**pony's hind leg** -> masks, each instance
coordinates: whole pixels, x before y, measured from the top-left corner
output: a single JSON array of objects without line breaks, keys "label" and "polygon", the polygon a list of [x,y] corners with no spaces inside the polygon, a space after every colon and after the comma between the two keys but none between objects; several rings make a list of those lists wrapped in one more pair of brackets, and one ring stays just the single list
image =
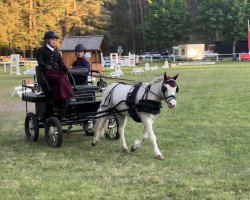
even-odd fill
[{"label": "pony's hind leg", "polygon": [[120,136],[120,141],[121,147],[123,152],[127,152],[127,153],[129,152],[126,142],[124,133],[126,124],[127,122],[127,116],[122,115],[118,115],[119,126],[118,131],[118,132]]},{"label": "pony's hind leg", "polygon": [[100,132],[102,132],[104,126],[108,118],[107,117],[104,117],[97,119],[93,129],[94,134],[94,138],[92,140],[91,144],[92,146],[96,146],[97,144],[100,140]]}]

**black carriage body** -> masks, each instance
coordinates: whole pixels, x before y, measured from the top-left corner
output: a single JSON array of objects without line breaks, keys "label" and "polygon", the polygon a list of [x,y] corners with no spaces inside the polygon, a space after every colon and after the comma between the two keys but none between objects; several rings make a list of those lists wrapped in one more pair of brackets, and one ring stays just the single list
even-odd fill
[{"label": "black carriage body", "polygon": [[54,107],[53,103],[43,102],[36,102],[35,105],[35,113],[38,117],[39,115],[39,117],[41,121],[45,121],[48,118],[54,115],[53,107]]},{"label": "black carriage body", "polygon": [[[99,90],[99,87],[95,86],[88,85],[84,86],[77,86],[75,92],[76,102],[68,103],[67,107],[65,110],[61,109],[57,109],[57,105],[53,102],[53,100],[46,95],[44,94],[37,94],[39,95],[29,92],[31,93],[24,93],[22,96],[22,100],[27,102],[34,103],[35,103],[35,114],[40,118],[38,119],[42,122],[44,121],[48,118],[52,116],[56,116],[62,120],[65,119],[68,121],[67,118],[76,118],[75,122],[79,124],[79,121],[84,121],[88,120],[88,117],[95,115],[99,107],[101,101],[96,101],[96,97],[95,92]],[[70,122],[73,123],[74,121]]]},{"label": "black carriage body", "polygon": [[[61,146],[63,136],[63,133],[68,133],[78,131],[70,129],[75,125],[79,125],[82,126],[82,131],[86,133],[86,135],[93,135],[92,129],[95,119],[101,116],[97,116],[98,112],[97,112],[101,102],[96,100],[96,93],[102,91],[106,83],[101,77],[97,84],[99,86],[87,85],[75,85],[73,76],[69,73],[68,77],[73,89],[76,102],[68,102],[65,107],[61,107],[56,104],[51,97],[51,90],[42,70],[37,67],[36,70],[36,74],[34,77],[34,82],[36,82],[33,87],[27,86],[25,81],[22,82],[23,90],[22,100],[26,102],[25,134],[27,139],[30,141],[37,142],[39,135],[39,128],[45,128],[45,138],[48,146],[56,148]],[[108,138],[115,139],[119,139],[118,128],[118,119],[114,113],[110,113],[110,117],[107,129],[104,135]],[[35,113],[31,112],[28,112],[28,103],[35,103]],[[33,91],[31,92],[26,92],[27,87]],[[62,126],[67,126],[67,129],[63,129]],[[40,88],[40,92],[35,91]]]},{"label": "black carriage body", "polygon": [[48,97],[44,94],[41,94],[37,95],[33,93],[27,93],[25,92],[22,96],[22,100],[26,102],[26,113],[28,112],[27,103],[27,102],[34,103],[35,103],[35,114],[40,118],[38,119],[42,121],[49,117],[54,115],[54,109],[53,111],[54,106],[53,101]]}]

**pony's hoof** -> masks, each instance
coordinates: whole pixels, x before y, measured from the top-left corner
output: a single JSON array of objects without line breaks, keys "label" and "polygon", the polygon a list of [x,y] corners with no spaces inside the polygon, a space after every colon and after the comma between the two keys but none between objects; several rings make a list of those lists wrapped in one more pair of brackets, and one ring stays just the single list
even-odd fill
[{"label": "pony's hoof", "polygon": [[131,146],[130,150],[132,151],[130,152],[133,152],[137,150],[139,148],[135,148],[134,146],[135,145]]},{"label": "pony's hoof", "polygon": [[91,144],[92,146],[96,146],[98,142],[96,140],[92,140]]},{"label": "pony's hoof", "polygon": [[161,160],[165,159],[164,158],[162,155],[158,155],[157,154],[156,159]]},{"label": "pony's hoof", "polygon": [[126,153],[130,153],[129,152],[128,148],[122,148],[122,152]]}]

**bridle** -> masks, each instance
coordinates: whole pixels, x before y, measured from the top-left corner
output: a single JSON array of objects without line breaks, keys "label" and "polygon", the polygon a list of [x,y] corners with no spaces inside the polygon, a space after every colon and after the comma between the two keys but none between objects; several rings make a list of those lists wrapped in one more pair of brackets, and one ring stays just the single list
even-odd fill
[{"label": "bridle", "polygon": [[157,94],[150,90],[150,89],[152,85],[153,84],[149,84],[146,88],[142,86],[140,87],[142,87],[146,90],[143,96],[145,96],[145,94],[147,99],[147,94],[149,93],[149,92],[157,97],[161,100],[163,100],[167,103],[169,103],[172,99],[176,99],[176,95],[172,95],[166,96],[167,90],[167,89],[164,85],[166,84],[173,85],[173,87],[177,86],[176,90],[176,93],[178,93],[179,89],[178,85],[177,85],[175,80],[173,79],[170,79],[163,81],[162,85],[161,90],[163,94],[163,98]]},{"label": "bridle", "polygon": [[169,80],[164,80],[162,84],[162,89],[161,89],[163,94],[164,100],[166,103],[169,103],[172,99],[176,99],[176,95],[172,95],[166,96],[167,90],[167,86],[166,88],[165,84],[171,85],[169,86],[174,87],[176,86],[177,87],[176,89],[176,93],[178,93],[179,89],[178,85],[177,85],[175,80],[173,79],[167,79]]}]

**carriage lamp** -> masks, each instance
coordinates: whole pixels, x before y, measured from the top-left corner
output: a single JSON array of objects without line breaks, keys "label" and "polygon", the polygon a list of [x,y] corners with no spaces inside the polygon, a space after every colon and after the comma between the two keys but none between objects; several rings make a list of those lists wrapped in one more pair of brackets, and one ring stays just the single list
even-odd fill
[{"label": "carriage lamp", "polygon": [[97,82],[97,86],[100,87],[101,90],[104,90],[107,86],[106,80],[105,82],[102,76],[101,78],[100,76],[100,80]]},{"label": "carriage lamp", "polygon": [[38,95],[42,93],[42,88],[36,83],[35,83],[31,90],[32,90],[32,92],[36,95]]}]

